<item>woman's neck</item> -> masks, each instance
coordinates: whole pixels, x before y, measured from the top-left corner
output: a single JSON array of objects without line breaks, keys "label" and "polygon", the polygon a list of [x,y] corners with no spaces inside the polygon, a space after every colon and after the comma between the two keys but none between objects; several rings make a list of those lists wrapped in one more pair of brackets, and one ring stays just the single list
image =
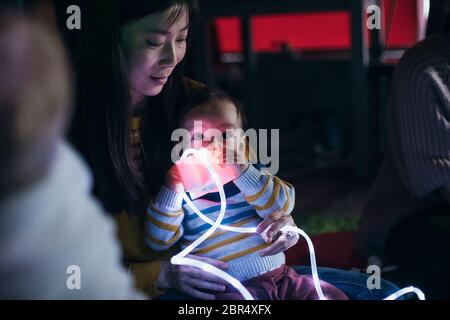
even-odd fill
[{"label": "woman's neck", "polygon": [[131,104],[132,110],[135,110],[141,108],[145,100],[145,96],[141,94],[140,94],[135,91],[131,89],[130,92]]}]

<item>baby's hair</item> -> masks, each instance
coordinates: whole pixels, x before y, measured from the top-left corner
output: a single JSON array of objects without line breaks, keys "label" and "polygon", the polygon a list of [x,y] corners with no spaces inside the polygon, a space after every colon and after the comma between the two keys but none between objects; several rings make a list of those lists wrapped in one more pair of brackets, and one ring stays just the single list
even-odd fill
[{"label": "baby's hair", "polygon": [[214,105],[218,102],[232,102],[236,109],[237,115],[241,120],[243,129],[245,129],[246,125],[246,118],[242,108],[239,103],[224,91],[218,88],[214,87],[209,87],[203,86],[199,88],[194,90],[187,98],[181,109],[179,118],[181,122],[181,120],[189,111],[198,106],[204,104],[209,104]]}]

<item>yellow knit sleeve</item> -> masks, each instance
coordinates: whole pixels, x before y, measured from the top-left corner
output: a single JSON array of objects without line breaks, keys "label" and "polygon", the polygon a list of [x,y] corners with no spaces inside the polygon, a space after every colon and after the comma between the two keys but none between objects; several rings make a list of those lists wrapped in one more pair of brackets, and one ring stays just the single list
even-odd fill
[{"label": "yellow knit sleeve", "polygon": [[157,288],[156,283],[160,273],[161,261],[158,261],[147,262],[139,263],[134,263],[129,266],[131,273],[133,274],[136,288],[141,290],[153,299],[166,292]]},{"label": "yellow knit sleeve", "polygon": [[116,215],[116,219],[118,227],[117,235],[120,242],[123,254],[123,259],[134,279],[135,286],[153,298],[165,292],[156,289],[156,282],[159,276],[162,261],[169,259],[173,253],[172,251],[158,252],[152,250],[146,246],[143,240],[143,224],[144,214],[140,217],[122,213]]}]

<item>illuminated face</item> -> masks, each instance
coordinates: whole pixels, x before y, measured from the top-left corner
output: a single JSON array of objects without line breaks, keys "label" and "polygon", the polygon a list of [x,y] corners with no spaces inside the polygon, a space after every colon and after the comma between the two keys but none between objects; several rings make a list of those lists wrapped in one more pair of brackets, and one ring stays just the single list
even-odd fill
[{"label": "illuminated face", "polygon": [[184,7],[177,20],[169,26],[168,22],[174,9],[172,8],[167,10],[148,15],[143,18],[131,23],[127,24],[122,28],[121,39],[121,46],[127,62],[130,87],[130,93],[133,106],[137,105],[147,96],[155,96],[159,94],[168,80],[174,69],[184,58],[186,51],[186,41],[188,34],[189,25],[188,16],[188,10]]},{"label": "illuminated face", "polygon": [[242,123],[241,118],[238,114],[236,107],[231,101],[217,101],[213,104],[202,104],[193,108],[184,117],[181,125],[190,132],[191,139],[191,143],[195,146],[207,148],[213,150],[221,149],[226,146],[227,139],[231,138],[236,131],[236,129],[242,129]]}]

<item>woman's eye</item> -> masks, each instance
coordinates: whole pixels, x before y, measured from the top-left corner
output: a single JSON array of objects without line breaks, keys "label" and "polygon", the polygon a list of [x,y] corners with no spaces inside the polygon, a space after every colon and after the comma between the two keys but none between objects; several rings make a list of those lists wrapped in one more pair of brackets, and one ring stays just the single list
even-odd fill
[{"label": "woman's eye", "polygon": [[186,42],[188,40],[185,38],[176,40],[178,42],[176,43],[182,44]]},{"label": "woman's eye", "polygon": [[147,45],[150,47],[157,48],[155,47],[160,47],[164,44],[163,43],[155,42],[148,40],[146,40]]}]

